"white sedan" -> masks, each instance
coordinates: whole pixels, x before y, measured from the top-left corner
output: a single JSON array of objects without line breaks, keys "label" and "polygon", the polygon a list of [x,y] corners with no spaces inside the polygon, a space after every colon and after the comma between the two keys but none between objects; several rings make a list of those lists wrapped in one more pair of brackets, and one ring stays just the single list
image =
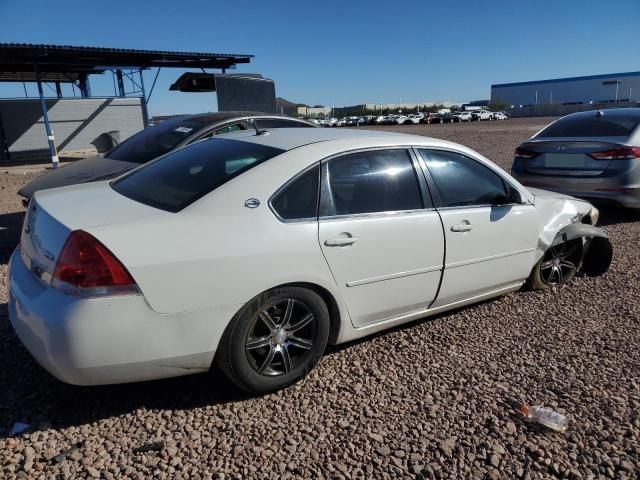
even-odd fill
[{"label": "white sedan", "polygon": [[87,385],[137,381],[203,372],[216,365],[238,386],[250,392],[266,392],[285,387],[306,375],[321,357],[327,343],[339,344],[417,319],[517,290],[528,280],[533,289],[566,283],[580,270],[593,275],[605,273],[611,260],[611,247],[604,233],[594,226],[599,212],[585,201],[524,187],[489,160],[460,145],[426,137],[350,129],[283,129],[232,134],[192,144],[148,163],[115,180],[36,192],[29,205],[21,240],[9,263],[9,318],[20,339],[39,363],[64,382]]}]

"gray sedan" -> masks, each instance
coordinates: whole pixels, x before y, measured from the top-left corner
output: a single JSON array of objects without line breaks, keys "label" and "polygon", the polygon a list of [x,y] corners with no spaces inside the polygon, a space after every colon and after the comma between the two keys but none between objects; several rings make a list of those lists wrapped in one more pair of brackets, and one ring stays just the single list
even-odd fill
[{"label": "gray sedan", "polygon": [[542,188],[593,200],[620,205],[631,208],[640,208],[640,108],[618,108],[576,113],[563,117],[552,123],[516,149],[511,174],[525,186]]},{"label": "gray sedan", "polygon": [[36,191],[65,186],[114,178],[144,163],[185,145],[216,135],[253,128],[248,121],[253,120],[257,129],[315,127],[313,123],[289,117],[255,112],[220,112],[183,116],[168,120],[143,130],[132,136],[106,153],[104,157],[93,157],[77,161],[40,176],[23,187],[18,193],[27,202]]}]

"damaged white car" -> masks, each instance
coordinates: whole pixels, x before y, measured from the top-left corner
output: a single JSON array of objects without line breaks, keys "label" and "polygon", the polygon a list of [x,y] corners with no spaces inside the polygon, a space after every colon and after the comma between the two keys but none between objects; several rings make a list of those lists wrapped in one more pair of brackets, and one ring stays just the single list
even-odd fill
[{"label": "damaged white car", "polygon": [[136,381],[203,372],[217,365],[239,388],[261,393],[285,387],[306,375],[318,361],[328,343],[342,343],[419,318],[517,290],[527,282],[534,288],[565,284],[581,270],[590,275],[604,274],[612,260],[611,246],[604,232],[594,226],[599,212],[587,202],[564,196],[525,188],[492,162],[463,146],[426,137],[357,130],[313,129],[283,129],[240,133],[202,141],[167,154],[115,180],[37,192],[30,203],[20,244],[10,261],[9,316],[20,339],[40,364],[64,382],[86,385]]}]

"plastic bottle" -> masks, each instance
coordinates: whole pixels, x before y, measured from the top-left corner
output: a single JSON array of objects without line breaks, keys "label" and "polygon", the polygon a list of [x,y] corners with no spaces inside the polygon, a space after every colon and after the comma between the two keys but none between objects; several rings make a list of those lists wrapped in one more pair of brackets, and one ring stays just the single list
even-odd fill
[{"label": "plastic bottle", "polygon": [[568,419],[565,416],[549,408],[542,405],[531,406],[523,405],[520,410],[524,417],[529,421],[538,423],[558,432],[564,432],[567,428]]}]

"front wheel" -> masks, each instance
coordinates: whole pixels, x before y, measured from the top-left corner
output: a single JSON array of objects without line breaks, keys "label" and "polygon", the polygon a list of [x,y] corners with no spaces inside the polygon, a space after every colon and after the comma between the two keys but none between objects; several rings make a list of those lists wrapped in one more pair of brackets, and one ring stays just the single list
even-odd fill
[{"label": "front wheel", "polygon": [[319,295],[308,289],[297,287],[284,287],[268,291],[256,297],[242,308],[228,326],[221,340],[216,353],[216,364],[225,375],[240,388],[251,393],[265,393],[285,388],[307,375],[320,359],[326,346],[329,334],[330,322],[327,306]]},{"label": "front wheel", "polygon": [[540,260],[533,268],[529,281],[531,289],[544,289],[554,285],[558,286],[563,285],[571,281],[576,274],[580,265],[582,257],[582,239],[577,239],[551,246]]}]

